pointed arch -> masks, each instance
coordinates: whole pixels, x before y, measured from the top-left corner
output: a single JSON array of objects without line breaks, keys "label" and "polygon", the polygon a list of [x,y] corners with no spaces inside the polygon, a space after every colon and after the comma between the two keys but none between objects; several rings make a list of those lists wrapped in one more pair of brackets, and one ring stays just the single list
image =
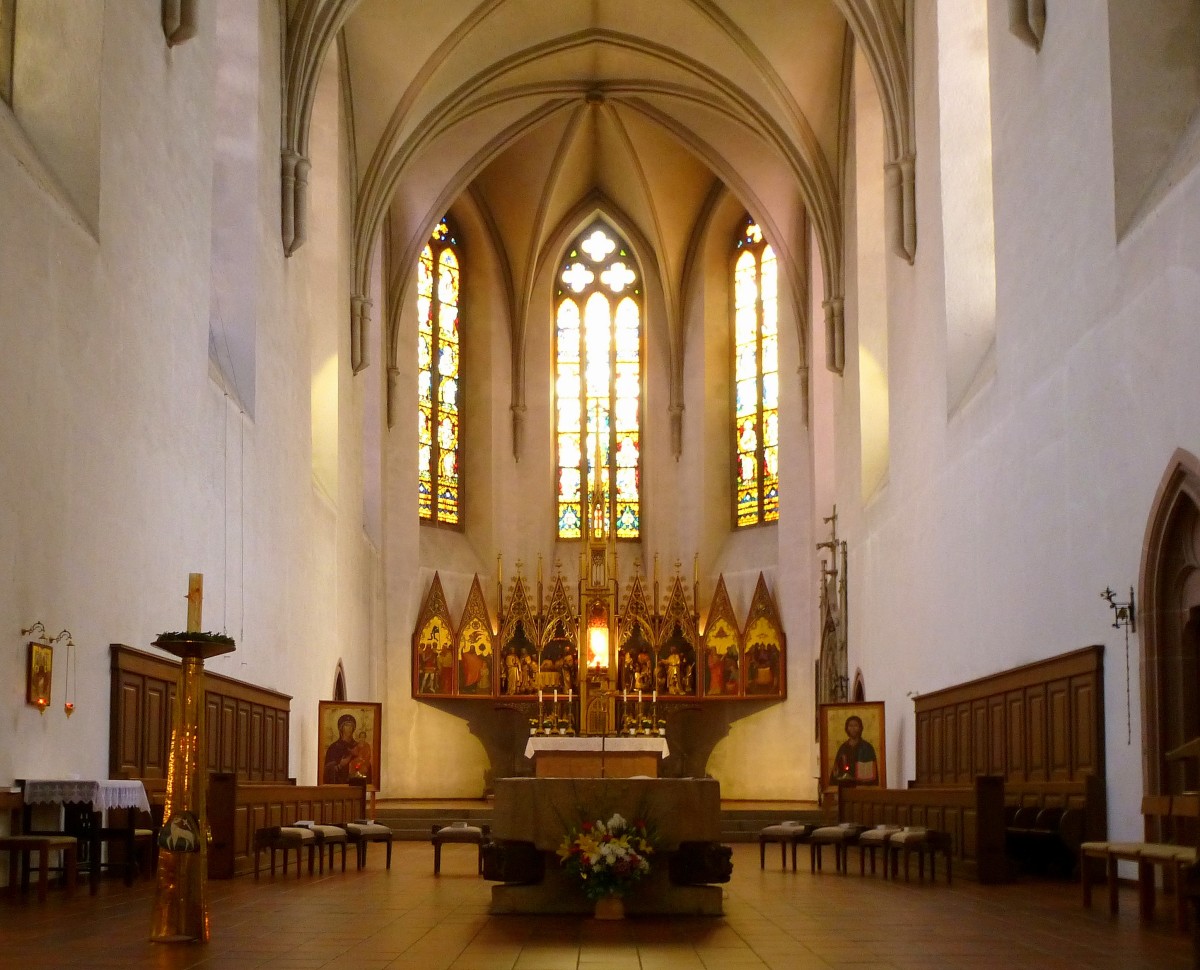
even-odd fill
[{"label": "pointed arch", "polygon": [[1198,781],[1181,762],[1166,762],[1166,752],[1200,735],[1200,459],[1182,448],[1173,454],[1153,501],[1144,540],[1140,576],[1141,620],[1140,626],[1143,741],[1143,769],[1145,792],[1156,794],[1195,788]]},{"label": "pointed arch", "polygon": [[913,17],[910,0],[900,3],[890,0],[835,0],[869,65],[876,84],[883,113],[887,151],[885,167],[886,214],[889,244],[893,253],[913,264],[916,250],[915,166],[915,129],[912,84],[911,30]]}]

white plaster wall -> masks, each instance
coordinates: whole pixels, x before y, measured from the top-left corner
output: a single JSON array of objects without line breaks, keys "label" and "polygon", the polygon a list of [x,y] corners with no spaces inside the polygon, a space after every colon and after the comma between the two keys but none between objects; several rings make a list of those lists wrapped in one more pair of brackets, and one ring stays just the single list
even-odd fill
[{"label": "white plaster wall", "polygon": [[[315,707],[330,689],[335,658],[345,656],[349,679],[366,693],[375,603],[364,596],[375,567],[362,535],[362,503],[347,495],[334,511],[315,509],[311,473],[309,367],[303,258],[285,262],[279,240],[279,5],[262,0],[259,117],[261,171],[256,232],[259,260],[257,409],[253,422],[238,416],[208,372],[213,49],[212,9],[202,6],[200,36],[168,51],[153,4],[104,4],[98,240],[91,238],[6,142],[0,145],[0,412],[0,540],[8,552],[0,579],[0,627],[8,645],[0,653],[0,780],[61,774],[107,775],[109,709],[108,643],[120,641],[146,650],[157,632],[184,626],[187,573],[205,574],[204,627],[229,630],[239,641],[236,653],[212,661],[209,668],[294,695],[290,769],[303,782],[315,778]],[[77,712],[67,721],[61,710],[65,652],[57,651],[53,706],[42,716],[24,704],[24,641],[17,632],[36,618],[54,632],[66,626],[79,646]],[[342,481],[357,481],[362,432],[342,443]],[[328,533],[333,533],[339,583],[327,582]],[[361,413],[356,392],[345,374],[344,411]],[[345,184],[342,165],[330,177]]]},{"label": "white plaster wall", "polygon": [[[1155,490],[1174,448],[1200,449],[1196,372],[1200,359],[1194,316],[1198,290],[1200,180],[1193,170],[1119,247],[1115,243],[1107,25],[1102,4],[1059,5],[1040,55],[1008,36],[1003,5],[991,4],[990,35],[997,276],[996,372],[960,412],[947,421],[937,150],[935,34],[930,5],[917,5],[916,51],[918,252],[913,268],[890,259],[892,448],[890,482],[867,508],[855,499],[850,438],[839,440],[839,507],[845,507],[850,549],[851,667],[862,664],[870,693],[887,701],[891,781],[900,785],[914,773],[911,692],[927,691],[1096,642],[1106,644],[1105,704],[1110,834],[1121,839],[1140,833],[1141,771],[1138,642],[1131,640],[1131,708],[1127,716],[1124,642],[1098,592],[1136,585],[1144,530]],[[843,401],[839,429],[848,421]]]}]

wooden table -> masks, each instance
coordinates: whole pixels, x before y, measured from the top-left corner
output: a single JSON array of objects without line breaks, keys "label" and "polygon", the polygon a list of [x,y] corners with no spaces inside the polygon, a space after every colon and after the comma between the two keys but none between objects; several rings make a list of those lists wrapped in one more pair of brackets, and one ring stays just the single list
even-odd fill
[{"label": "wooden table", "polygon": [[[105,811],[115,808],[131,808],[149,812],[151,807],[141,780],[122,780],[40,779],[25,781],[23,830],[31,834],[65,834],[77,837],[87,850],[84,864],[89,870],[89,892],[95,893],[98,887],[101,864],[101,846],[104,835],[103,822]],[[56,804],[65,807],[77,807],[83,812],[78,823],[71,823],[69,812],[63,830],[47,833],[34,832],[31,828],[33,806],[39,804]],[[131,865],[134,837],[134,820],[131,812],[125,836]],[[132,882],[132,872],[127,863],[126,882]]]},{"label": "wooden table", "polygon": [[524,754],[534,761],[536,776],[540,778],[622,778],[639,777],[657,778],[660,761],[670,754],[666,738],[654,736],[626,736],[572,737],[552,736],[530,736]]}]

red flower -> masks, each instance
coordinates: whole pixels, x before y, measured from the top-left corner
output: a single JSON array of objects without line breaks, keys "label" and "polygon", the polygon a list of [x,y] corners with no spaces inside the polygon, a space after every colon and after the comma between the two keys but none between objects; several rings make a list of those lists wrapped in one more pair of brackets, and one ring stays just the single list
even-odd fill
[{"label": "red flower", "polygon": [[581,824],[581,831],[586,833],[590,833],[593,829],[593,823],[586,821]]}]

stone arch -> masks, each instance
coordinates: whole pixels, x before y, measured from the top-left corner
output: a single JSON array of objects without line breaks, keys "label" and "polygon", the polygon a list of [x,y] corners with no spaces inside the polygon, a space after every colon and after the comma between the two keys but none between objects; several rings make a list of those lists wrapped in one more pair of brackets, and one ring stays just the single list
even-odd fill
[{"label": "stone arch", "polygon": [[1180,448],[1172,457],[1153,502],[1145,536],[1140,574],[1141,622],[1141,670],[1144,784],[1146,793],[1165,793],[1197,788],[1200,778],[1196,763],[1169,762],[1165,753],[1200,735],[1200,459]]},{"label": "stone arch", "polygon": [[347,700],[347,695],[345,674],[343,664],[339,659],[335,671],[332,698],[335,701],[343,701]]},{"label": "stone arch", "polygon": [[836,0],[837,6],[844,16],[872,72],[883,111],[886,145],[885,178],[887,235],[891,251],[912,264],[915,258],[916,244],[914,103],[912,93],[912,57],[910,43],[913,17],[910,0],[901,5],[889,0]]}]

